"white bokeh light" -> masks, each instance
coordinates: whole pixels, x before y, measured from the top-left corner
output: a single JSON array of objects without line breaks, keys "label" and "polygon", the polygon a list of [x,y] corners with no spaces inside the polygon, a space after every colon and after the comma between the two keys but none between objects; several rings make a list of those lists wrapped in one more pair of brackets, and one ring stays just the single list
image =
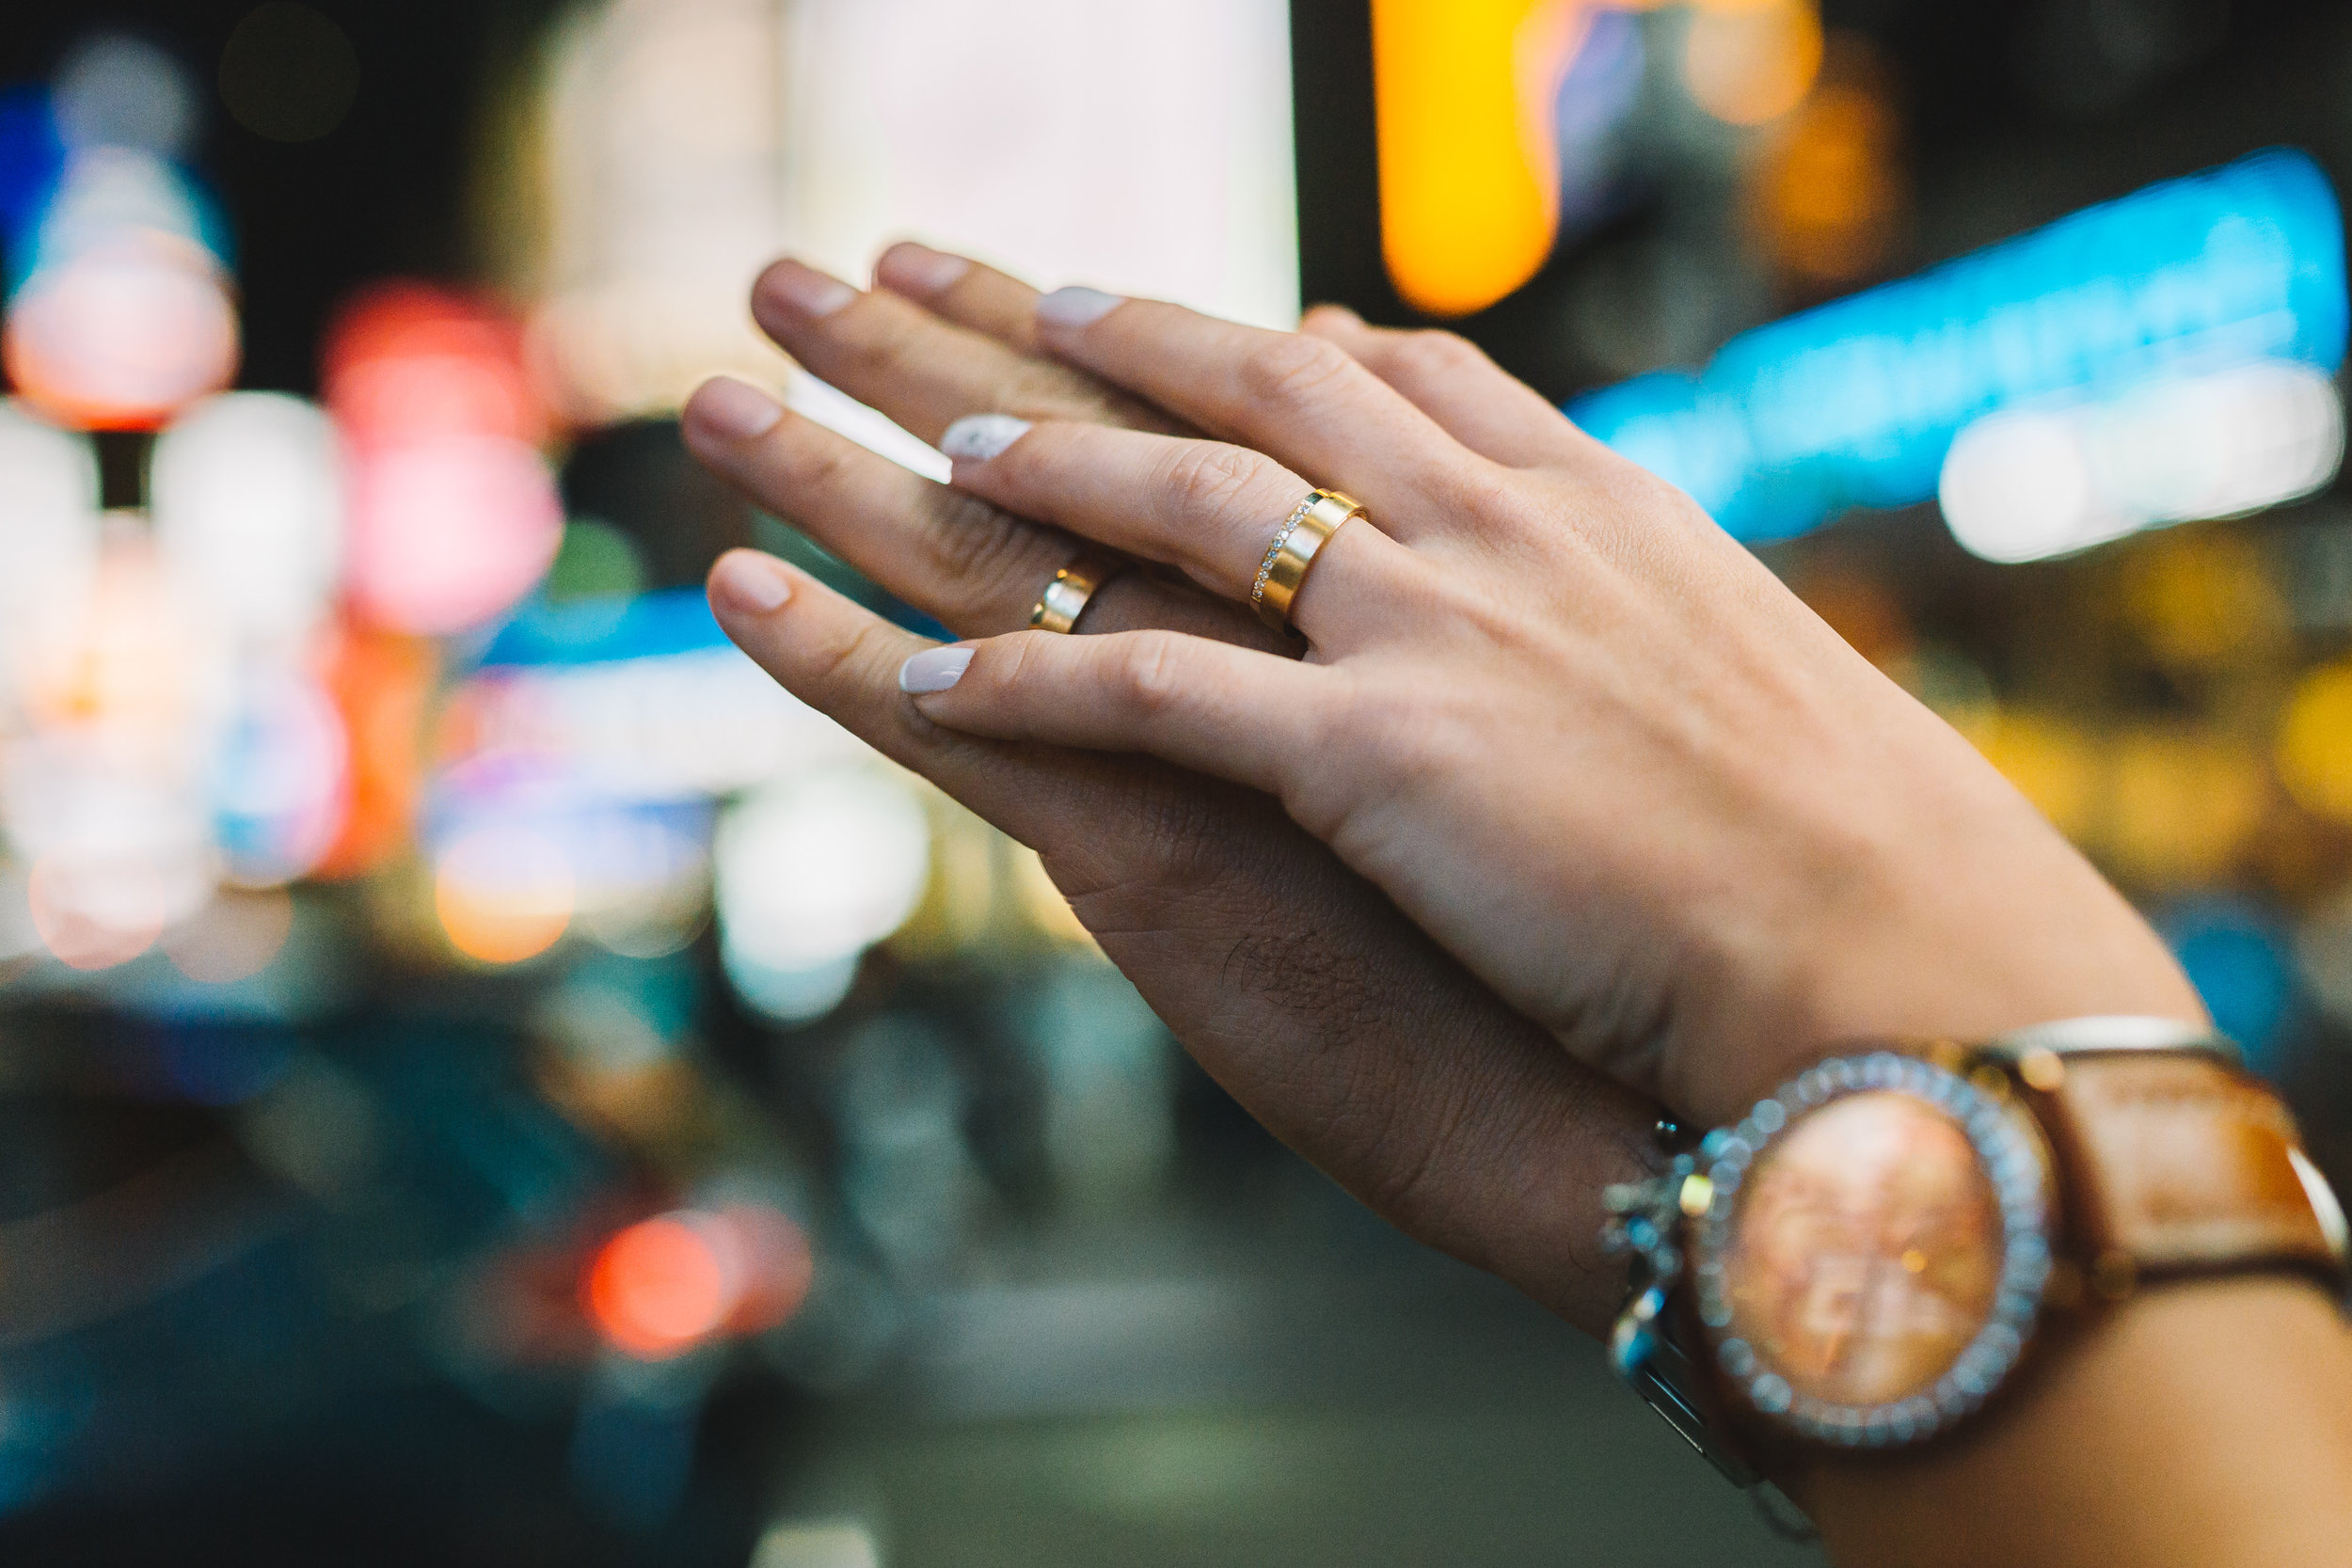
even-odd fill
[{"label": "white bokeh light", "polygon": [[919,905],[929,879],[930,833],[928,816],[912,787],[896,775],[870,767],[823,770],[757,792],[730,807],[719,823],[714,847],[715,893],[724,964],[745,1000],[777,1017],[806,1017],[822,1011],[846,992],[859,955],[898,929]]},{"label": "white bokeh light", "polygon": [[157,438],[151,464],[151,512],[159,548],[171,570],[243,640],[287,647],[312,629],[329,607],[342,556],[343,496],[335,433],[324,410],[303,400],[276,393],[230,393],[199,404]]},{"label": "white bokeh light", "polygon": [[2019,562],[2077,551],[2152,526],[2245,514],[2310,494],[2332,480],[2344,456],[2343,407],[2329,377],[2314,366],[2263,360],[2213,372],[2158,377],[2099,402],[1995,412],[1963,429],[1944,461],[1939,501],[1954,537],[1972,553],[1992,562]]}]

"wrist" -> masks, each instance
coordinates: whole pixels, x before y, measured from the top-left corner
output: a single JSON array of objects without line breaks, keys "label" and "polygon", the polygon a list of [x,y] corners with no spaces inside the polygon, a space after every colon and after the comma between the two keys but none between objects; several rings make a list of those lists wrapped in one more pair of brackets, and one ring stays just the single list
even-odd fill
[{"label": "wrist", "polygon": [[2006,1400],[1946,1441],[1914,1451],[1878,1456],[1807,1451],[1777,1478],[1817,1522],[1836,1562],[1868,1568],[1941,1568],[1993,1562],[2054,1565],[2125,1562],[2201,1568],[2352,1562],[2352,1343],[2334,1305],[2317,1286],[2289,1276],[2262,1275],[2180,1282],[2151,1290],[2051,1343]]},{"label": "wrist", "polygon": [[1815,899],[1812,918],[1791,910],[1776,944],[1748,943],[1762,961],[1724,966],[1737,980],[1719,990],[1732,1004],[1712,1013],[1722,1043],[1677,1053],[1665,1100],[1711,1125],[1731,1120],[1794,1073],[1860,1039],[1979,1039],[2058,1019],[2123,1015],[2165,1018],[2201,1027],[2209,1022],[2201,1002],[2172,955],[2147,923],[2081,856],[2036,818],[2016,828],[2008,843],[1980,828],[1973,849],[1938,854],[1924,848],[1850,875],[1835,894]]},{"label": "wrist", "polygon": [[[1866,1561],[2087,1560],[2064,1554],[2073,1517],[2035,1491],[2049,1476],[2113,1478],[2117,1456],[2210,1396],[2217,1420],[2161,1448],[2198,1455],[2231,1428],[2218,1415],[2263,1411],[2285,1367],[2298,1359],[2333,1392],[2319,1406],[2335,1423],[2289,1430],[2352,1475],[2352,1353],[2332,1304],[2344,1280],[2344,1220],[2276,1099],[2235,1069],[2224,1044],[2144,1019],[2078,1019],[1968,1047],[1938,1039],[1821,1063],[1708,1139],[1666,1183],[1611,1198],[1654,1285],[1619,1326],[1620,1370],[1646,1367],[1651,1325],[1677,1323],[1725,1422],[1832,1530],[1877,1549],[1842,1555]],[[1933,1508],[1985,1505],[1964,1456],[1991,1446],[2035,1484],[1999,1486],[2003,1510],[2030,1512],[1948,1555],[1951,1531]],[[2036,1390],[2074,1386],[2088,1356],[2097,1420],[2136,1422],[2126,1441],[2084,1441]],[[1867,1496],[1840,1495],[1840,1477],[1961,1477],[1947,1494]],[[2090,1534],[2102,1560],[2242,1560],[2144,1552],[2111,1520]],[[2287,1362],[2217,1353],[2220,1340],[2265,1335]],[[2058,1466],[2032,1451],[2053,1431],[2092,1457]],[[2206,1512],[2220,1518],[2246,1505],[2224,1489]],[[2289,1522],[2333,1513],[2280,1506]],[[2280,1440],[2257,1431],[2249,1452]]]}]

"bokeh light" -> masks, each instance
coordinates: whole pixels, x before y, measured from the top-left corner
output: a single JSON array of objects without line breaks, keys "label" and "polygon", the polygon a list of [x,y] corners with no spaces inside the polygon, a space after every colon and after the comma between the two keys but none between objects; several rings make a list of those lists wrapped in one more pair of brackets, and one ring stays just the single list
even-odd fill
[{"label": "bokeh light", "polygon": [[1843,36],[1836,40],[1821,81],[1772,136],[1750,174],[1749,218],[1765,251],[1786,274],[1812,287],[1851,283],[1871,274],[1891,255],[1907,210],[1909,195],[1900,166],[1900,126],[1886,68],[1865,44]]},{"label": "bokeh light", "polygon": [[74,150],[101,147],[127,149],[168,160],[183,157],[192,141],[197,122],[198,92],[190,73],[177,59],[147,40],[125,34],[101,33],[73,46],[60,62],[54,82],[54,111],[62,141]]},{"label": "bokeh light", "polygon": [[168,426],[156,440],[150,462],[150,507],[157,543],[174,575],[243,641],[287,652],[311,632],[330,607],[339,582],[343,539],[343,483],[333,428],[323,411],[303,400],[274,393],[229,393],[199,403]]},{"label": "bokeh light", "polygon": [[435,911],[452,947],[467,958],[490,965],[517,964],[545,953],[565,934],[577,906],[577,880],[563,846],[546,835],[520,829],[481,829],[456,836],[435,859]]},{"label": "bokeh light", "polygon": [[728,809],[719,824],[714,847],[715,892],[724,963],[738,990],[757,1007],[786,1019],[819,1014],[845,994],[860,953],[893,933],[919,906],[929,879],[930,826],[917,796],[891,774],[876,768],[828,769],[750,795]]},{"label": "bokeh light", "polygon": [[348,594],[360,614],[386,629],[425,635],[449,635],[490,621],[528,593],[547,571],[560,547],[564,519],[551,472],[534,445],[546,433],[546,417],[524,369],[519,329],[482,307],[421,286],[403,284],[378,289],[351,305],[331,331],[326,357],[326,399],[344,437],[349,481]]},{"label": "bokeh light", "polygon": [[293,897],[280,888],[250,892],[227,891],[215,897],[194,917],[163,935],[161,946],[173,966],[189,979],[202,985],[225,985],[251,977],[268,968],[284,949],[294,925],[294,911]]},{"label": "bokeh light", "polygon": [[29,416],[17,403],[0,404],[0,697],[6,697],[39,649],[71,636],[71,625],[90,594],[100,557],[100,487],[95,455],[87,442]]},{"label": "bokeh light", "polygon": [[2275,754],[2280,779],[2300,805],[2319,816],[2352,822],[2352,661],[2339,659],[2314,667],[2297,680],[2280,721]]},{"label": "bokeh light", "polygon": [[10,378],[29,404],[56,422],[89,429],[149,429],[233,378],[240,357],[238,323],[220,253],[224,246],[218,220],[184,173],[147,150],[101,144],[73,151],[10,258],[14,276],[1,355]]},{"label": "bokeh light", "polygon": [[2087,548],[2152,525],[2230,515],[2277,504],[2315,491],[2335,477],[2344,451],[2344,411],[2330,376],[2313,365],[2266,361],[2205,374],[2167,375],[2132,386],[2097,403],[1992,414],[1959,432],[1946,458],[1939,483],[1939,503],[1956,540],[1979,557],[2007,563]]},{"label": "bokeh light", "polygon": [[349,747],[343,721],[330,695],[317,681],[279,668],[255,663],[241,672],[218,738],[212,750],[215,830],[228,879],[247,887],[276,886],[306,875],[320,863],[342,833],[350,795]]},{"label": "bokeh light", "polygon": [[1693,8],[1685,36],[1682,59],[1683,80],[1692,101],[1712,117],[1733,126],[1757,126],[1788,113],[1805,98],[1821,66],[1824,47],[1823,32],[1813,0],[1707,0]]},{"label": "bokeh light", "polygon": [[342,121],[358,97],[360,82],[359,59],[348,37],[337,24],[310,6],[269,0],[247,12],[229,36],[219,61],[218,81],[222,103],[241,126],[268,140],[290,143],[313,141],[331,133]]},{"label": "bokeh light", "polygon": [[1805,531],[1853,506],[1897,507],[1931,499],[1958,436],[1985,416],[2061,397],[2099,399],[2164,376],[2204,376],[2279,361],[2332,372],[2344,357],[2347,310],[2341,216],[2325,174],[2304,154],[2278,150],[2137,192],[1897,283],[1891,283],[1733,338],[1697,376],[1661,372],[1581,398],[1568,410],[1585,429],[1686,490],[1735,536],[1759,542]]},{"label": "bokeh light", "polygon": [[2275,1053],[2295,1021],[2297,994],[2296,969],[2285,932],[2271,912],[2242,899],[2217,898],[2188,901],[2161,914],[2158,925],[2220,1031],[2240,1044],[2258,1071],[2275,1066]]},{"label": "bokeh light", "polygon": [[673,1356],[723,1331],[757,1332],[787,1320],[806,1297],[813,1271],[806,1237],[789,1219],[774,1211],[744,1206],[715,1212],[682,1211],[641,1221],[617,1232],[596,1254],[583,1291],[591,1314],[603,1335],[622,1352],[646,1360]]},{"label": "bokeh light", "polygon": [[1551,109],[1581,37],[1582,22],[1575,8],[1543,0],[1374,0],[1373,24],[1383,250],[1391,277],[1406,302],[1433,315],[1460,315],[1488,306],[1528,280],[1550,253],[1560,217],[1560,169]]}]

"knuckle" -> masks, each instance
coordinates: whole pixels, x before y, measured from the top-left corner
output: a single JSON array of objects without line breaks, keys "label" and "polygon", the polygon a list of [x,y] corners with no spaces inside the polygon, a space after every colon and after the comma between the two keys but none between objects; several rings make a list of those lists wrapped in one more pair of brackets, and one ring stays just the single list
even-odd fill
[{"label": "knuckle", "polygon": [[1259,459],[1240,448],[1217,442],[1194,442],[1183,444],[1167,459],[1160,484],[1180,517],[1221,515],[1233,508],[1257,476]]},{"label": "knuckle", "polygon": [[1176,705],[1182,694],[1180,672],[1177,667],[1175,639],[1168,633],[1152,631],[1135,634],[1121,653],[1117,673],[1118,686],[1129,706],[1137,716],[1148,720],[1165,713]]},{"label": "knuckle", "polygon": [[1050,572],[1037,560],[1040,535],[1034,526],[979,498],[957,493],[923,537],[927,568],[935,578],[971,590],[1002,588],[1010,593],[1040,588]]},{"label": "knuckle", "polygon": [[[777,444],[777,479],[789,492],[825,495],[839,488],[849,458],[841,443],[827,432],[804,430],[787,420],[786,428],[799,435],[814,438],[791,439]],[[796,498],[788,494],[778,498],[787,505]]]},{"label": "knuckle", "polygon": [[1425,378],[1439,379],[1479,368],[1487,362],[1485,354],[1462,336],[1439,329],[1428,329],[1410,334],[1399,347],[1399,356],[1406,369]]},{"label": "knuckle", "polygon": [[1328,340],[1302,334],[1282,334],[1270,337],[1248,353],[1241,365],[1244,389],[1256,400],[1271,403],[1293,403],[1308,399],[1358,368],[1355,360]]},{"label": "knuckle", "polygon": [[809,665],[810,685],[813,690],[830,690],[856,678],[861,671],[879,667],[887,657],[888,651],[876,642],[883,628],[878,624],[866,624],[844,635],[828,641],[811,651]]}]

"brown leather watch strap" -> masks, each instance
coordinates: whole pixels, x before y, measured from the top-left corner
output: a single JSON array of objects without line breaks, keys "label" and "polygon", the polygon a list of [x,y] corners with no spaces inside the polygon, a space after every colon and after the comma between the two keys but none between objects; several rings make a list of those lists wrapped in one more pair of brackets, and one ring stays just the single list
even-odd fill
[{"label": "brown leather watch strap", "polygon": [[2068,1238],[2103,1293],[2119,1295],[2138,1278],[2249,1268],[2303,1269],[2334,1279],[2344,1266],[2296,1164],[2298,1139],[2291,1116],[2274,1093],[2216,1056],[2193,1052],[2126,1051],[2050,1056],[2026,1074],[2029,1094],[2062,1168]]}]

